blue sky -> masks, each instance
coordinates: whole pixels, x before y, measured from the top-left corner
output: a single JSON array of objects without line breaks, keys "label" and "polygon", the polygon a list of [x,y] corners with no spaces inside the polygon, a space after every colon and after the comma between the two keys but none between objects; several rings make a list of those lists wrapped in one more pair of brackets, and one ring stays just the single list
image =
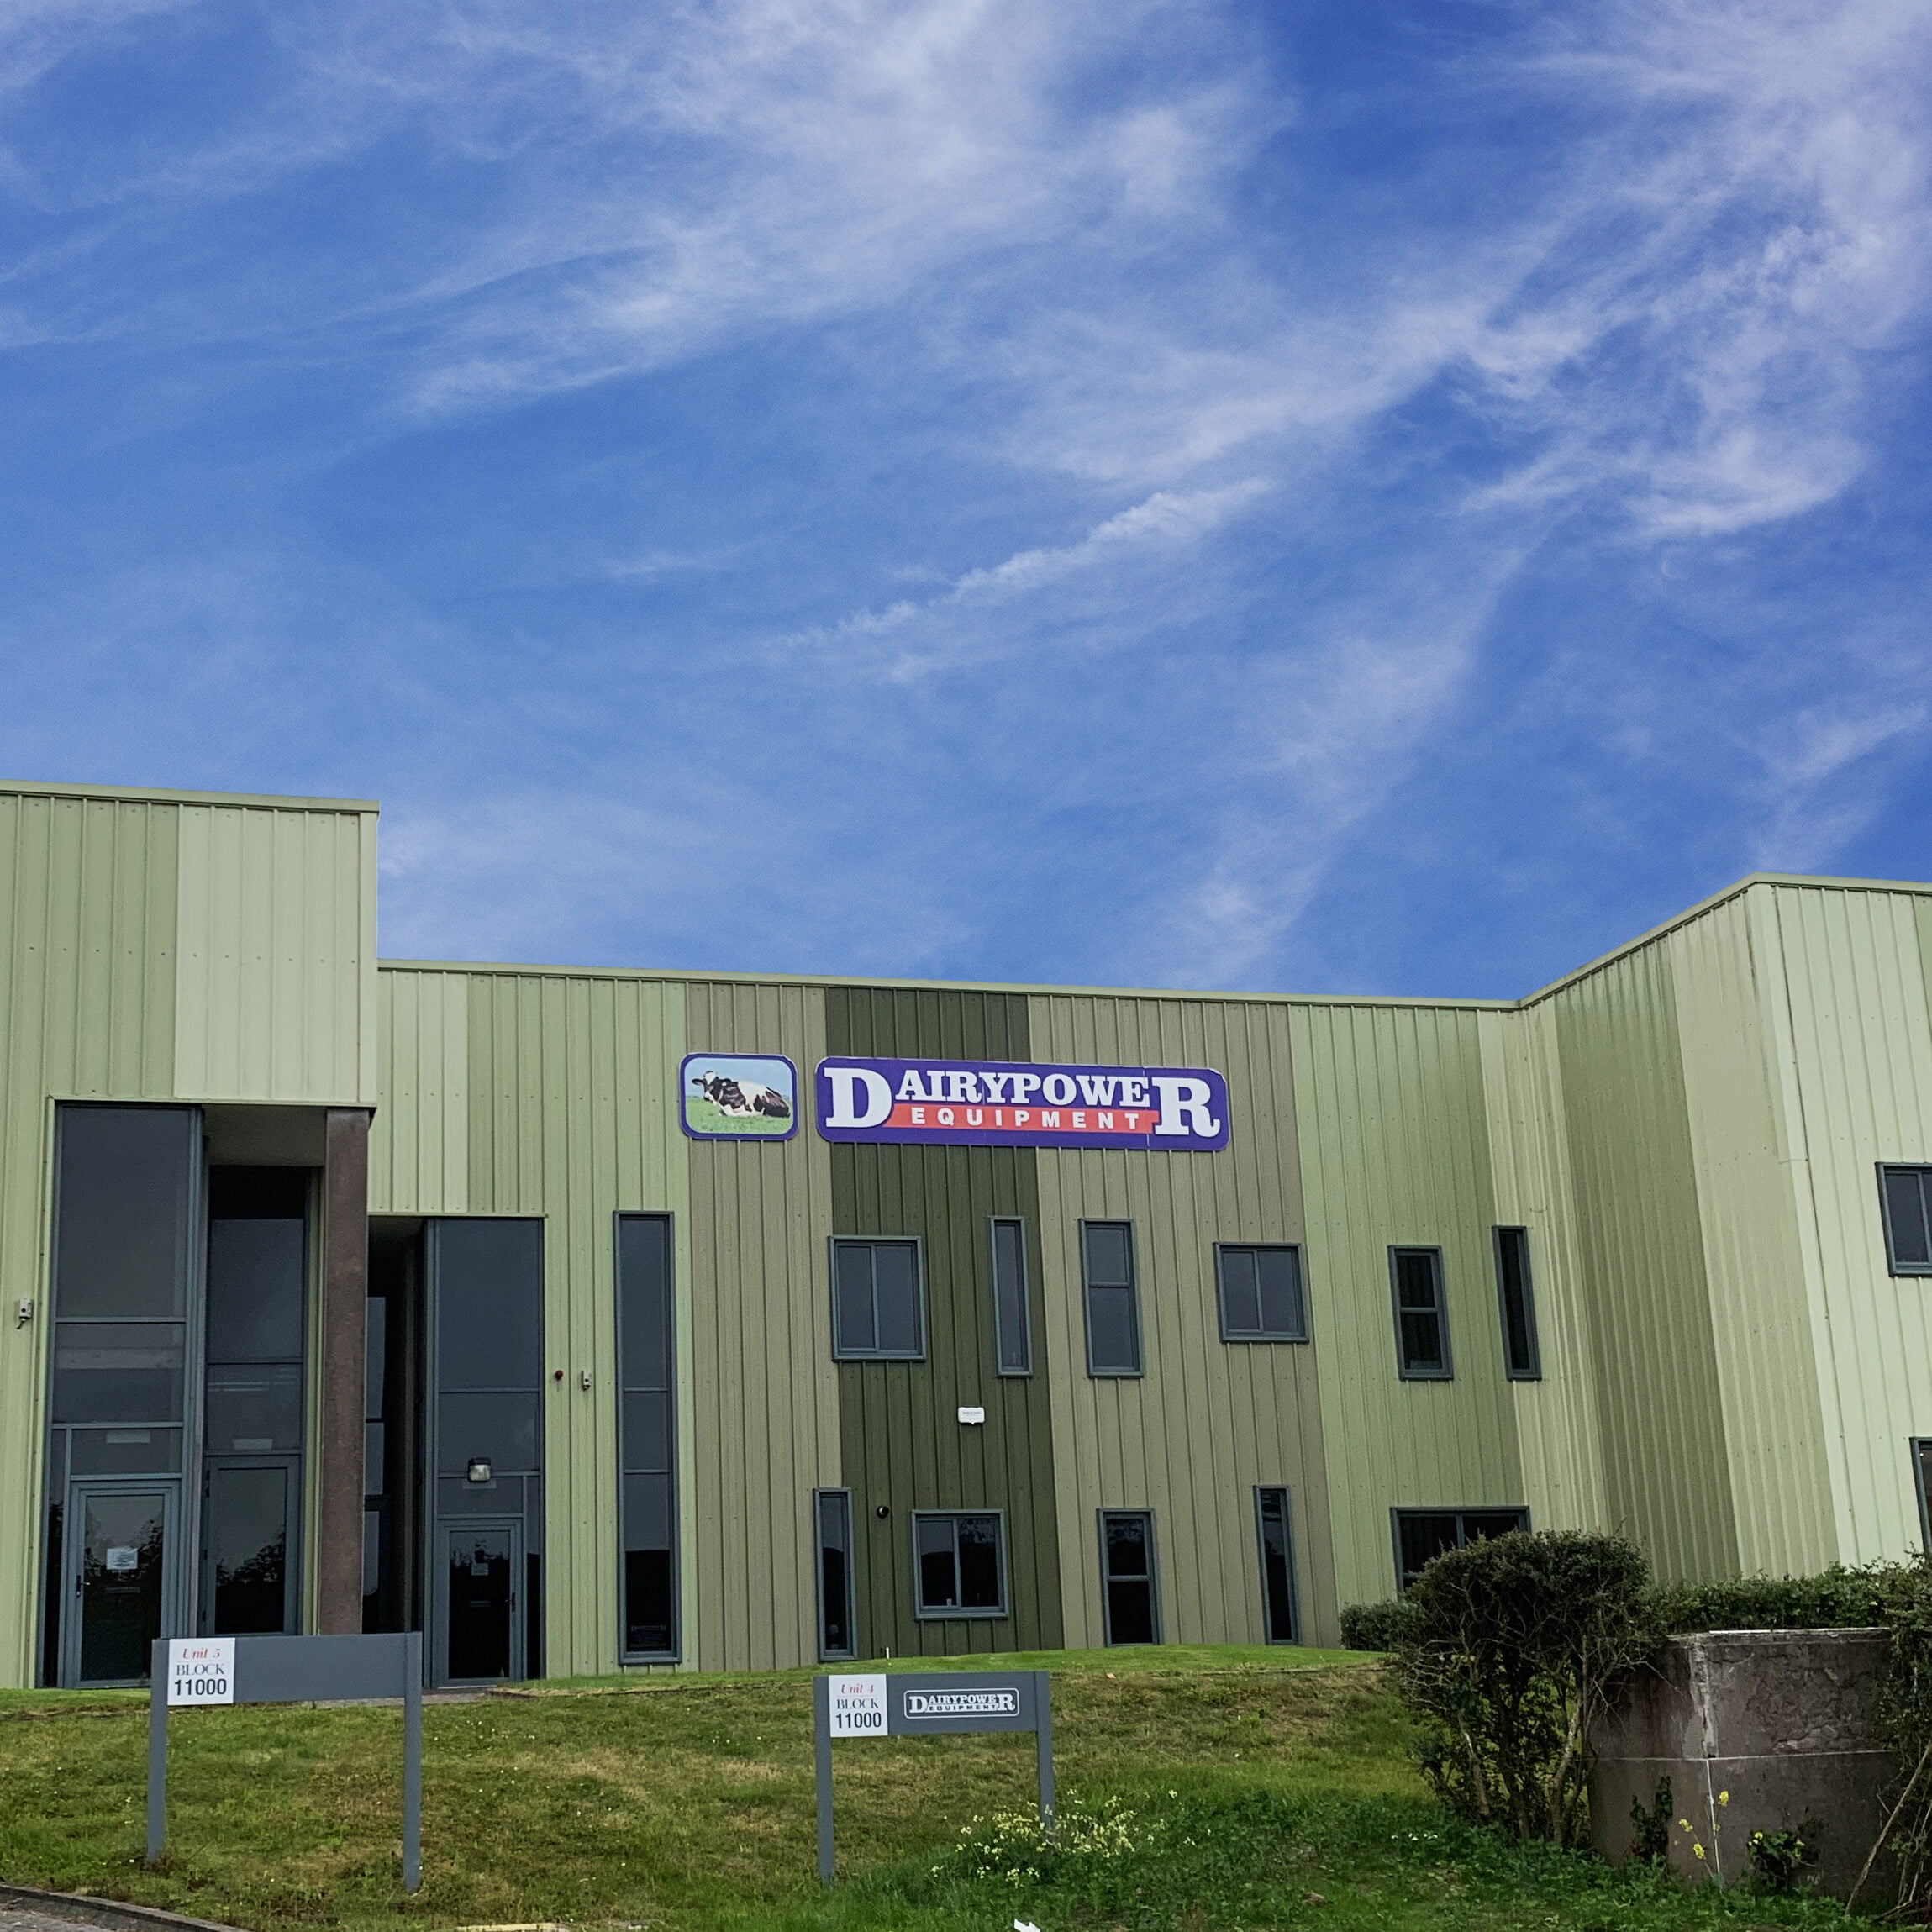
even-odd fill
[{"label": "blue sky", "polygon": [[173,4],[171,0],[3,0],[0,767],[16,776],[381,798],[387,955],[1335,992],[1519,993],[1755,868],[1928,877],[1932,18],[1920,1],[1066,5],[1060,0],[718,0],[716,4]]}]

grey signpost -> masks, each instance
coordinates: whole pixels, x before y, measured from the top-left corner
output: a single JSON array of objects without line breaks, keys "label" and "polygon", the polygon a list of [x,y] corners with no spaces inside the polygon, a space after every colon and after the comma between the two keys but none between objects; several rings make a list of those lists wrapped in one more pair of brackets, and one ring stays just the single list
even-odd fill
[{"label": "grey signpost", "polygon": [[160,1857],[165,1839],[167,1714],[169,1710],[217,1704],[310,1702],[402,1697],[404,1706],[403,1878],[406,1891],[419,1889],[421,1877],[422,1637],[412,1634],[294,1636],[267,1635],[158,1640],[153,1645],[148,1770],[146,1860],[151,1865]]},{"label": "grey signpost", "polygon": [[1029,1730],[1035,1733],[1039,1804],[1043,1829],[1050,1832],[1055,1811],[1049,1674],[1035,1671],[997,1675],[949,1672],[829,1675],[814,1679],[814,1721],[819,1877],[829,1886],[834,1879],[834,1827],[831,1745],[834,1739]]}]

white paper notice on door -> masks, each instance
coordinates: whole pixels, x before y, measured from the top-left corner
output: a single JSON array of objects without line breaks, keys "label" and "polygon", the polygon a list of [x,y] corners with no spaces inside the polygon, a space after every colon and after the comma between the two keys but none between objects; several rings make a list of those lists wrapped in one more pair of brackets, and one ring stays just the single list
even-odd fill
[{"label": "white paper notice on door", "polygon": [[171,1706],[230,1704],[234,1703],[234,1638],[170,1639],[167,1656],[167,1703]]}]

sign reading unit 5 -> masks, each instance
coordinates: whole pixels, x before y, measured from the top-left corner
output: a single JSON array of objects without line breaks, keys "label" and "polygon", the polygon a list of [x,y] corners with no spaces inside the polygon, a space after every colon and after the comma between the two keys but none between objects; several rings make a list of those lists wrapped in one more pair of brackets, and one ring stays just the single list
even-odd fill
[{"label": "sign reading unit 5", "polygon": [[1228,1098],[1224,1077],[1209,1069],[836,1057],[819,1061],[815,1078],[819,1132],[827,1140],[949,1145],[1013,1145],[1210,1151],[1229,1145]]}]

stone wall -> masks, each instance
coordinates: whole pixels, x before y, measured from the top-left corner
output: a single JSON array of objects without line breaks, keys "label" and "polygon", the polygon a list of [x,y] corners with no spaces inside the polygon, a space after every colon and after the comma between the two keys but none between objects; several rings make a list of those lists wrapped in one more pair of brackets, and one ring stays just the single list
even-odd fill
[{"label": "stone wall", "polygon": [[[1661,1780],[1670,1781],[1670,1861],[1687,1877],[1714,1874],[1731,1883],[1751,1873],[1748,1842],[1754,1831],[1792,1829],[1812,1819],[1822,1824],[1819,1886],[1835,1895],[1849,1891],[1885,1820],[1884,1792],[1893,1776],[1893,1758],[1874,1730],[1874,1703],[1889,1658],[1889,1633],[1882,1629],[1714,1632],[1672,1639],[1655,1666],[1638,1674],[1626,1696],[1592,1739],[1598,1756],[1590,1792],[1595,1844],[1604,1857],[1620,1862],[1634,1848],[1633,1801],[1648,1811]],[[1866,1892],[1885,1891],[1890,1873],[1877,1865]]]}]

